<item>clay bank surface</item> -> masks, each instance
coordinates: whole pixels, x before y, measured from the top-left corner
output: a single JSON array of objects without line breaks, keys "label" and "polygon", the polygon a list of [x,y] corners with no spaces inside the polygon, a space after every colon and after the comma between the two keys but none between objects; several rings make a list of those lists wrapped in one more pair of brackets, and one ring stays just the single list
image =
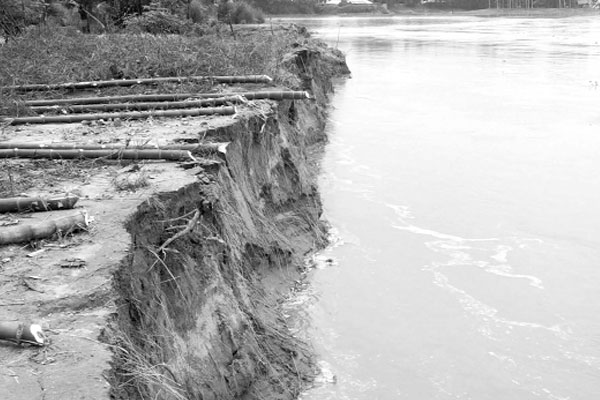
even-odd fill
[{"label": "clay bank surface", "polygon": [[325,229],[320,219],[321,206],[315,183],[320,145],[325,139],[323,127],[331,77],[348,72],[343,56],[295,29],[285,30],[296,37],[275,63],[290,76],[289,84],[217,86],[210,90],[232,93],[267,90],[308,91],[310,99],[250,99],[235,105],[235,114],[135,120],[120,119],[61,124],[15,125],[4,119],[0,142],[18,142],[24,145],[62,143],[138,146],[200,145],[209,150],[181,161],[172,160],[48,159],[14,158],[2,160],[0,187],[2,197],[71,195],[79,198],[74,209],[29,213],[16,212],[0,214],[0,230],[43,223],[78,214],[86,213],[86,225],[45,238],[0,246],[0,321],[41,325],[48,342],[43,347],[0,341],[0,392],[5,399],[221,399],[228,398],[294,399],[316,374],[310,347],[291,336],[279,307],[302,272],[305,255],[325,244]]}]

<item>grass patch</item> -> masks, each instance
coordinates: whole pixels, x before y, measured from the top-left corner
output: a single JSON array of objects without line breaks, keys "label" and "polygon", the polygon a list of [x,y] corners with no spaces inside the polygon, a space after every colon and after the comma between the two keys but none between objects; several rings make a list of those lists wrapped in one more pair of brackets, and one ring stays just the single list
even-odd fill
[{"label": "grass patch", "polygon": [[31,191],[38,192],[40,187],[45,187],[51,190],[68,191],[66,187],[73,184],[73,181],[84,181],[88,180],[92,170],[101,166],[97,160],[7,160],[0,160],[0,197],[10,197],[17,196],[25,192]]},{"label": "grass patch", "polygon": [[[218,25],[205,35],[154,35],[146,33],[119,33],[100,35],[84,34],[74,29],[49,25],[40,25],[13,39],[0,48],[0,86],[34,83],[53,83],[130,78],[145,78],[171,76],[266,74],[274,78],[276,83],[289,83],[289,72],[280,66],[281,58],[299,38],[295,30],[278,30],[274,32],[266,30],[235,27],[239,33],[233,38],[227,26]],[[94,90],[95,95],[113,95],[125,92],[130,93],[205,91],[211,90],[206,83],[187,83],[183,84],[163,84],[159,86],[139,86],[128,88],[111,88]],[[71,94],[66,91],[19,93],[0,88],[0,114],[7,114],[6,110],[17,111],[20,116],[28,111],[18,104],[23,100],[33,98],[63,97]]]},{"label": "grass patch", "polygon": [[149,186],[149,174],[145,171],[136,172],[128,173],[127,172],[117,175],[113,181],[115,188],[119,191],[126,191],[135,192],[137,189]]}]

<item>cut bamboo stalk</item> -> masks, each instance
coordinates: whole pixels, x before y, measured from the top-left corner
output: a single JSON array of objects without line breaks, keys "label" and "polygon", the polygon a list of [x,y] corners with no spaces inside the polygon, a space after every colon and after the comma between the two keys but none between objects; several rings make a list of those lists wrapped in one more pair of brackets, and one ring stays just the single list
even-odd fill
[{"label": "cut bamboo stalk", "polygon": [[205,81],[216,83],[230,84],[235,83],[271,83],[273,79],[265,75],[242,75],[238,76],[200,76],[178,77],[170,77],[148,78],[99,81],[73,82],[54,84],[30,84],[7,86],[0,88],[1,89],[19,91],[33,91],[66,90],[72,90],[96,88],[111,87],[118,87],[140,85],[152,85],[162,83],[200,82]]},{"label": "cut bamboo stalk", "polygon": [[88,228],[90,220],[86,211],[81,211],[75,214],[33,224],[29,224],[7,227],[0,229],[0,245],[19,243],[42,239],[49,238],[56,234],[64,234]]},{"label": "cut bamboo stalk", "polygon": [[47,340],[40,325],[34,324],[26,324],[14,321],[0,321],[0,340],[4,340],[13,342],[19,345],[22,343],[32,344],[33,345],[42,346],[46,344]]},{"label": "cut bamboo stalk", "polygon": [[195,144],[171,144],[167,145],[135,144],[131,144],[126,145],[113,143],[109,144],[83,144],[68,142],[55,142],[46,144],[34,143],[4,142],[0,142],[0,149],[35,149],[64,150],[68,149],[75,150],[164,150],[182,150],[189,151],[195,154],[210,154],[218,152],[224,153],[229,142],[222,142]]},{"label": "cut bamboo stalk", "polygon": [[191,101],[181,101],[149,102],[127,103],[94,104],[82,105],[71,105],[63,107],[57,106],[39,106],[31,107],[32,111],[39,113],[54,112],[63,110],[74,113],[78,113],[99,111],[108,112],[126,110],[134,110],[139,111],[161,109],[178,109],[202,107],[212,107],[230,104],[239,104],[248,101],[240,95],[232,96],[199,100]]},{"label": "cut bamboo stalk", "polygon": [[94,158],[117,159],[140,160],[157,159],[174,161],[187,160],[191,160],[191,155],[190,151],[184,150],[141,149],[99,149],[95,150],[73,149],[0,149],[0,159],[5,158],[29,158],[36,159],[40,158],[55,159],[90,159]]},{"label": "cut bamboo stalk", "polygon": [[184,93],[162,94],[132,95],[111,96],[99,97],[87,97],[56,99],[31,100],[22,102],[26,106],[32,107],[41,106],[78,105],[89,104],[121,103],[130,102],[146,102],[169,101],[177,101],[192,98],[196,98],[200,99],[226,97],[239,95],[249,100],[262,99],[271,99],[275,100],[292,99],[302,100],[311,98],[307,91],[256,91],[254,92],[226,93]]},{"label": "cut bamboo stalk", "polygon": [[0,199],[0,213],[13,212],[44,211],[47,211],[63,209],[71,209],[79,199],[76,195],[67,195],[66,196],[54,198],[28,197],[17,197]]},{"label": "cut bamboo stalk", "polygon": [[107,120],[116,118],[133,120],[138,119],[146,119],[152,117],[177,117],[190,116],[213,115],[231,115],[236,113],[235,107],[231,106],[226,107],[210,108],[199,108],[188,110],[169,110],[149,111],[143,112],[135,111],[115,113],[105,113],[83,114],[57,116],[23,117],[19,118],[5,119],[6,123],[10,125],[33,124],[66,123],[70,123],[103,119]]},{"label": "cut bamboo stalk", "polygon": [[242,96],[249,100],[260,99],[270,99],[275,100],[294,99],[301,100],[306,99],[310,99],[311,97],[309,93],[305,91],[259,91],[257,92],[251,92],[243,93]]}]

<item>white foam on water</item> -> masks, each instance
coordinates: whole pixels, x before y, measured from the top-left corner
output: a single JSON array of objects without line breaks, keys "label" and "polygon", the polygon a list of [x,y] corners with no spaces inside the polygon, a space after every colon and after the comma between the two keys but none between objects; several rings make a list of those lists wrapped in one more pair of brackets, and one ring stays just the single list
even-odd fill
[{"label": "white foam on water", "polygon": [[600,371],[600,358],[593,356],[585,354],[576,353],[574,352],[561,349],[562,356],[569,360],[571,360],[584,365],[593,369]]},{"label": "white foam on water", "polygon": [[413,214],[411,212],[409,207],[407,206],[385,203],[384,205],[389,208],[393,210],[397,217],[401,219],[403,221],[414,218]]},{"label": "white foam on water", "polygon": [[507,263],[507,257],[508,253],[512,250],[512,247],[503,245],[497,246],[497,250],[496,254],[495,254],[490,257],[496,261],[496,262],[501,263]]},{"label": "white foam on water", "polygon": [[[515,247],[505,244],[501,244],[484,248],[480,247],[474,247],[471,243],[494,242],[502,242],[497,238],[481,238],[469,239],[432,230],[418,227],[410,224],[403,225],[391,225],[395,228],[417,234],[429,236],[440,240],[425,242],[425,246],[437,253],[448,255],[449,259],[446,263],[439,263],[423,268],[429,270],[442,267],[459,266],[473,266],[484,270],[489,273],[499,276],[507,278],[528,280],[530,285],[538,289],[543,289],[544,287],[541,279],[532,275],[524,274],[514,273],[511,265],[507,263],[509,254]],[[476,250],[492,254],[488,257],[495,262],[492,262],[482,259],[474,259],[471,254]],[[519,245],[523,245],[522,240],[512,238],[511,241],[518,241]]]},{"label": "white foam on water", "polygon": [[514,359],[513,360],[510,356],[504,355],[499,354],[489,350],[488,354],[493,357],[504,363],[508,364],[513,367],[516,367],[517,365]]},{"label": "white foam on water", "polygon": [[546,399],[557,400],[570,400],[569,396],[566,397],[555,394],[549,389],[545,387],[543,378],[537,375],[533,375],[527,372],[527,369],[520,365],[511,357],[507,355],[497,353],[492,351],[488,351],[488,355],[499,361],[506,369],[510,370],[515,374],[519,376],[519,380],[513,378],[511,381],[514,385],[524,389],[535,396]]},{"label": "white foam on water", "polygon": [[318,374],[315,378],[315,384],[334,384],[337,382],[337,378],[333,371],[332,366],[327,362],[323,360],[317,361],[317,366],[319,370]]},{"label": "white foam on water", "polygon": [[487,271],[499,276],[510,278],[519,279],[524,279],[529,280],[530,286],[540,289],[544,289],[543,283],[542,283],[541,279],[531,275],[517,274],[508,273],[501,270],[492,268],[488,268]]},{"label": "white foam on water", "polygon": [[340,265],[337,259],[322,253],[319,253],[311,257],[311,267],[317,269],[323,269],[333,267]]},{"label": "white foam on water", "polygon": [[392,227],[399,230],[402,230],[417,234],[429,236],[439,239],[443,239],[448,240],[461,242],[462,241],[466,241],[466,239],[456,236],[442,233],[432,230],[423,228],[413,225],[393,225]]}]

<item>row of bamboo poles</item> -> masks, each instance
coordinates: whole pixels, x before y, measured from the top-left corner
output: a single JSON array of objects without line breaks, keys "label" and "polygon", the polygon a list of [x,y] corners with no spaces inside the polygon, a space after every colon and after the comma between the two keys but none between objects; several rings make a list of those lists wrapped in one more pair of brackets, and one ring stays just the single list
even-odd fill
[{"label": "row of bamboo poles", "polygon": [[0,89],[8,91],[26,92],[33,91],[68,90],[79,90],[113,87],[125,87],[137,85],[156,85],[162,83],[206,82],[221,84],[250,83],[257,83],[268,84],[274,81],[269,76],[263,75],[245,75],[243,76],[204,76],[170,77],[148,78],[98,81],[73,82],[53,84],[28,84],[0,87]]},{"label": "row of bamboo poles", "polygon": [[[181,93],[142,95],[131,95],[30,100],[20,103],[39,116],[34,116],[0,119],[8,125],[77,122],[105,119],[120,119],[129,120],[150,118],[213,115],[232,115],[236,113],[235,105],[261,99],[282,100],[286,99],[301,100],[311,98],[307,92],[279,90],[232,93]],[[226,152],[227,143],[151,145],[147,144],[85,144],[68,142],[48,143],[0,142],[0,158],[94,159],[192,161],[195,165],[203,162],[194,156],[207,156]],[[173,77],[163,78],[66,83],[46,85],[42,84],[20,85],[0,87],[0,94],[7,91],[20,92],[66,90],[70,91],[111,87],[206,81],[217,83],[246,83],[269,84],[273,79],[264,75],[245,76]],[[21,225],[5,226],[0,229],[0,245],[28,242],[88,229],[90,220],[86,211],[82,209],[72,214]],[[0,213],[23,212],[37,212],[72,209],[80,198],[76,196],[66,195],[61,197],[14,197],[0,199]],[[10,340],[18,344],[23,343],[43,345],[46,340],[38,325],[27,325],[0,322],[0,340]],[[43,115],[48,113],[61,113],[64,115]]]},{"label": "row of bamboo poles", "polygon": [[61,123],[74,123],[86,121],[115,119],[134,120],[167,117],[191,117],[207,115],[232,115],[236,113],[235,104],[244,104],[251,100],[264,99],[277,100],[290,99],[294,100],[309,99],[310,95],[304,91],[260,91],[222,94],[206,93],[193,93],[113,96],[109,97],[93,97],[58,99],[34,100],[27,101],[23,104],[33,112],[41,114],[61,111],[62,115],[45,115],[10,118],[4,118],[4,124],[11,125]]},{"label": "row of bamboo poles", "polygon": [[[137,119],[210,115],[232,115],[236,113],[235,105],[258,99],[282,100],[287,99],[299,100],[311,98],[307,92],[291,91],[258,91],[250,92],[218,94],[212,93],[186,93],[69,98],[59,99],[30,100],[22,103],[31,111],[37,114],[60,112],[68,115],[37,116],[0,119],[8,125],[77,122],[105,119]],[[85,144],[66,142],[44,144],[19,142],[0,142],[0,158],[29,158],[74,159],[99,158],[108,159],[189,161],[200,162],[193,156],[225,153],[228,143],[153,145]],[[205,81],[216,83],[271,83],[273,79],[264,75],[246,76],[175,77],[67,83],[47,85],[41,84],[19,85],[0,87],[0,96],[3,91],[23,92],[63,90],[79,90],[112,87]],[[4,227],[0,231],[0,245],[28,242],[88,229],[90,218],[85,210],[79,210],[75,213],[35,223]],[[68,194],[61,197],[16,197],[0,199],[0,213],[50,211],[72,209],[80,198]],[[9,321],[5,322],[0,321],[0,340],[12,341],[18,345],[24,343],[40,346],[47,344],[47,340],[40,326]]]},{"label": "row of bamboo poles", "polygon": [[[155,146],[146,144],[127,146],[116,144],[81,144],[69,142],[42,144],[36,143],[0,142],[0,158],[29,158],[74,159],[98,158],[109,159],[148,160],[187,161],[201,164],[202,160],[195,157],[227,152],[228,142],[199,144],[175,144],[160,146]],[[9,244],[27,242],[87,229],[89,222],[89,217],[84,209],[75,214],[23,225],[4,227],[0,228],[0,246]],[[77,196],[67,194],[61,197],[48,198],[40,197],[13,197],[0,199],[0,213],[48,211],[72,209],[79,199]]]},{"label": "row of bamboo poles", "polygon": [[235,96],[240,96],[247,100],[255,100],[264,99],[277,100],[292,99],[301,100],[310,98],[309,92],[303,91],[295,91],[279,90],[277,91],[254,91],[231,93],[182,93],[160,94],[132,95],[128,95],[97,97],[81,97],[58,99],[45,99],[24,101],[23,104],[28,107],[45,106],[56,106],[79,105],[136,102],[154,102],[179,101],[189,99],[209,99],[229,98]]}]

